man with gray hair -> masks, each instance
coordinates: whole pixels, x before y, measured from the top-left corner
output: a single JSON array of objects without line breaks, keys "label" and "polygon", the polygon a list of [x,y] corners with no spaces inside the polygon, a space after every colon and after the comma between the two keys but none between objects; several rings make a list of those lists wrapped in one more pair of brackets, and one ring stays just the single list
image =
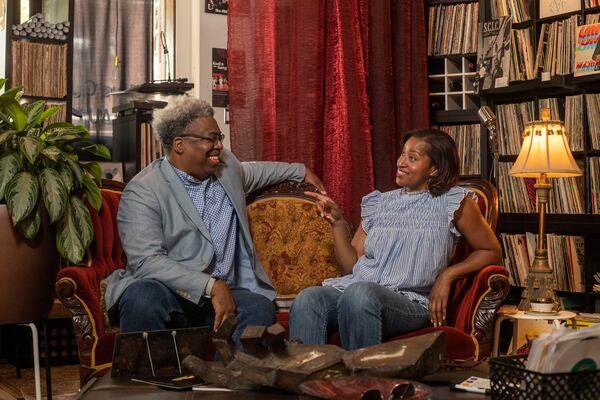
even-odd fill
[{"label": "man with gray hair", "polygon": [[286,180],[306,181],[325,191],[319,178],[302,164],[273,162],[240,162],[222,143],[224,136],[213,116],[214,112],[207,102],[183,95],[170,102],[166,108],[153,112],[153,127],[167,154],[145,168],[130,181],[123,192],[118,211],[118,229],[128,261],[127,269],[114,271],[109,277],[105,298],[107,308],[118,307],[121,331],[126,332],[209,325],[216,330],[228,316],[236,314],[240,323],[233,337],[237,342],[246,325],[270,325],[275,322],[274,289],[260,263],[251,239],[245,203],[246,194],[259,188]]}]

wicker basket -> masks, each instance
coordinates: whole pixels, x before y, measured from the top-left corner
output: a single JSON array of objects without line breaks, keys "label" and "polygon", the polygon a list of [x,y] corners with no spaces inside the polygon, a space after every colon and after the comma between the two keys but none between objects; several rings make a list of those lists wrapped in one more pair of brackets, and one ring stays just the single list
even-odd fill
[{"label": "wicker basket", "polygon": [[595,400],[600,398],[600,371],[584,371],[568,373],[555,373],[545,374],[528,370],[525,368],[528,355],[517,355],[489,359],[492,400],[506,399],[557,400],[571,399],[586,400]]}]

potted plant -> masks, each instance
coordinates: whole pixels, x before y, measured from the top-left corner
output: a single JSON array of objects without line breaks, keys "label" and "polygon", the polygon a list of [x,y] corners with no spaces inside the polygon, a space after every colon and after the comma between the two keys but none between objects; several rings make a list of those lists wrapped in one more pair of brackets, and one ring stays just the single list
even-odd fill
[{"label": "potted plant", "polygon": [[[19,303],[32,296],[29,306],[20,304],[20,308],[35,307],[35,303],[47,303],[40,306],[47,310],[30,314],[38,319],[44,318],[50,310],[54,293],[53,287],[58,266],[56,251],[66,260],[75,264],[80,263],[93,239],[93,229],[90,214],[83,200],[96,209],[101,208],[102,200],[99,187],[101,180],[101,166],[96,162],[80,162],[78,153],[87,152],[103,158],[111,158],[107,146],[90,143],[87,128],[64,122],[50,124],[46,122],[60,109],[56,107],[46,107],[45,101],[39,100],[26,105],[19,104],[23,92],[21,87],[13,87],[0,96],[0,204],[0,239],[0,245],[5,247],[5,256],[0,261],[0,302],[0,323],[24,322],[15,320],[15,316],[2,317],[7,314],[14,314],[15,305],[3,300],[13,298],[7,291],[13,291]],[[4,86],[6,79],[0,79],[0,89]],[[33,269],[32,264],[38,264],[38,270]],[[32,287],[37,284],[45,286],[41,288]]]}]

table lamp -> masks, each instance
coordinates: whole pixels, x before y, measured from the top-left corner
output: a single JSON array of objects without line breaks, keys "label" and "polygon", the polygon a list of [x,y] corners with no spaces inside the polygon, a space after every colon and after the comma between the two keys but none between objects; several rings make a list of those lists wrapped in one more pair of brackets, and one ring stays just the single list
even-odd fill
[{"label": "table lamp", "polygon": [[541,120],[527,123],[522,134],[522,146],[516,161],[509,172],[510,176],[538,178],[535,185],[539,215],[539,231],[534,260],[529,269],[526,286],[519,308],[527,313],[553,314],[560,311],[560,303],[554,290],[555,281],[548,260],[545,232],[545,222],[546,206],[552,185],[547,178],[557,178],[578,176],[582,174],[571,153],[569,146],[569,142],[563,122],[550,120],[550,109],[543,107],[540,111]]}]

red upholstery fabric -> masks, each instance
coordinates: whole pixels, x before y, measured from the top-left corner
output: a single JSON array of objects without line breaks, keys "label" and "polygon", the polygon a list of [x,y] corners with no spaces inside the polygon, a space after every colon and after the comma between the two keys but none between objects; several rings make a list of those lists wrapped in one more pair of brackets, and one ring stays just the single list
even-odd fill
[{"label": "red upholstery fabric", "polygon": [[453,326],[467,333],[471,332],[473,328],[473,316],[481,298],[489,289],[488,281],[494,275],[501,275],[508,278],[508,271],[503,266],[488,266],[475,275],[470,276],[457,281],[453,286],[453,290],[450,296],[448,309],[447,313],[448,325]]},{"label": "red upholstery fabric", "polygon": [[60,299],[71,311],[81,364],[80,371],[80,377],[82,385],[100,369],[105,368],[111,364],[116,329],[111,330],[107,327],[101,289],[101,282],[116,269],[123,269],[126,264],[125,254],[118,234],[116,217],[121,194],[120,190],[103,189],[101,190],[102,200],[102,206],[99,212],[88,206],[92,221],[94,232],[94,240],[88,252],[88,259],[85,265],[69,266],[62,268],[57,275],[57,292]]}]

